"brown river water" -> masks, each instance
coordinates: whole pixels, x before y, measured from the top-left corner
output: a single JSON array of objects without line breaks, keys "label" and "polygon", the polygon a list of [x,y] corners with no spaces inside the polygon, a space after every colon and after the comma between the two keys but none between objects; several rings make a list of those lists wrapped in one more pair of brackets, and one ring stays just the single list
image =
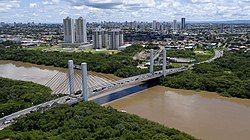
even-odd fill
[{"label": "brown river water", "polygon": [[156,86],[140,92],[123,98],[112,102],[107,104],[119,110],[124,110],[131,114],[135,114],[153,121],[163,124],[168,127],[175,128],[190,134],[198,138],[206,140],[250,140],[250,100],[244,99],[228,98],[219,96],[215,93],[207,92],[198,92],[187,90],[183,90],[168,88],[160,86]]},{"label": "brown river water", "polygon": [[[160,86],[155,86],[139,92],[106,104],[104,105],[109,105],[119,110],[126,110],[128,113],[135,114],[148,119],[165,125],[165,126],[178,129],[201,139],[208,140],[250,140],[250,100],[244,99],[228,98],[219,96],[215,93],[207,92],[198,92],[187,90],[172,89]],[[4,77],[8,78],[35,82],[40,84],[44,84],[56,74],[59,72],[65,72],[65,69],[45,66],[36,65],[28,63],[9,61],[0,61],[0,77]],[[116,78],[116,76],[100,74],[97,76],[108,78],[106,77]]]}]

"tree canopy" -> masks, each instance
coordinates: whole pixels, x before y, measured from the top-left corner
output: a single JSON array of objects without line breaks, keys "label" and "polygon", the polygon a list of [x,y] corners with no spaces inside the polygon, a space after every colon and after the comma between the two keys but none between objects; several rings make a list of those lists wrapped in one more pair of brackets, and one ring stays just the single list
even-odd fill
[{"label": "tree canopy", "polygon": [[10,114],[23,109],[30,107],[34,105],[39,104],[57,97],[53,95],[51,95],[51,89],[47,87],[31,82],[20,81],[16,80],[12,80],[0,77],[0,113],[1,111],[0,117],[2,117]]},{"label": "tree canopy", "polygon": [[250,54],[242,51],[237,51],[235,52],[231,51],[227,51],[223,57],[214,61],[213,63],[206,63],[194,66],[193,69],[185,72],[176,74],[172,76],[161,78],[161,85],[168,86],[173,88],[190,89],[194,90],[196,89],[210,91],[219,93],[220,95],[236,97],[243,98],[250,98],[250,58]]},{"label": "tree canopy", "polygon": [[79,140],[83,139],[90,140],[102,140],[106,139],[113,140],[179,140],[192,140],[196,138],[181,132],[175,129],[171,129],[159,124],[139,117],[135,115],[131,115],[126,113],[120,112],[110,107],[102,107],[95,103],[91,102],[85,102],[83,103],[79,103],[73,106],[66,105],[62,105],[54,108],[44,113],[34,112],[25,116],[18,118],[14,124],[6,128],[0,132],[0,139],[4,139],[9,138],[15,140],[40,140],[44,139],[59,140],[67,139],[65,140]]}]

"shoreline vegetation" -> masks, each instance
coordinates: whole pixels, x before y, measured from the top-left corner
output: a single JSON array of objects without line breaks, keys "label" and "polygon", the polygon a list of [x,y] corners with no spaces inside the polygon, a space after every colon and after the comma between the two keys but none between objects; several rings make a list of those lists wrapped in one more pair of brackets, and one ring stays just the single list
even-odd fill
[{"label": "shoreline vegetation", "polygon": [[195,90],[197,91],[202,90],[211,92],[215,92],[222,96],[230,97],[245,98],[250,99],[250,54],[242,51],[226,51],[223,57],[218,59],[211,63],[206,63],[198,65],[195,65],[193,69],[180,73],[175,74],[171,76],[163,77],[160,80],[160,85],[168,87],[180,89]]},{"label": "shoreline vegetation", "polygon": [[145,119],[139,117],[139,116],[117,111],[111,107],[102,107],[95,103],[91,102],[85,102],[83,103],[79,103],[72,106],[66,105],[61,105],[43,113],[38,112],[34,112],[25,116],[19,117],[14,124],[0,131],[0,139],[4,139],[9,138],[14,140],[21,139],[27,139],[36,140],[49,139],[58,140],[65,139],[69,140],[78,139],[86,139],[91,140],[98,139],[96,140],[103,139],[117,140],[123,139],[138,140],[136,139],[149,140],[195,140],[194,137],[182,132],[172,128],[168,128],[162,125],[152,121]]}]

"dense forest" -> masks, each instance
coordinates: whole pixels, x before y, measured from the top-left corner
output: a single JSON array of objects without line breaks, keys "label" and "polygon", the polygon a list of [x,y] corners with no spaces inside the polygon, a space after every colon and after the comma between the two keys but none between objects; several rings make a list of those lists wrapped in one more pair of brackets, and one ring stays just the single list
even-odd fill
[{"label": "dense forest", "polygon": [[56,96],[52,96],[50,88],[37,84],[30,82],[20,81],[3,78],[0,77],[0,109],[1,115],[0,113],[0,118],[4,116],[8,115],[14,112],[18,111],[49,100],[50,100],[57,97]]},{"label": "dense forest", "polygon": [[119,76],[125,76],[124,72],[128,73],[126,72],[127,67],[128,68],[130,69],[132,73],[129,73],[131,77],[132,76],[137,75],[145,71],[143,71],[136,67],[138,63],[138,62],[133,60],[132,58],[135,54],[145,48],[139,45],[133,45],[129,47],[128,47],[123,51],[117,54],[112,55],[104,54],[87,53],[81,52],[82,53],[72,52],[45,52],[38,50],[30,50],[11,48],[0,48],[0,60],[10,60],[28,62],[41,65],[41,64],[54,66],[57,67],[67,67],[67,64],[68,60],[73,60],[75,64],[81,65],[80,64],[85,61],[88,65],[88,70],[97,72],[108,73],[114,74],[115,73]]},{"label": "dense forest", "polygon": [[196,65],[193,69],[188,71],[163,78],[161,78],[161,85],[168,86],[168,87],[185,89],[198,90],[204,90],[218,93],[224,96],[244,98],[250,98],[250,53],[245,52],[241,51],[227,51],[222,58],[218,59],[211,63],[207,63]]},{"label": "dense forest", "polygon": [[85,102],[83,103],[79,103],[73,106],[63,105],[53,108],[45,113],[35,112],[22,117],[18,118],[14,124],[6,128],[0,132],[0,139],[4,139],[9,138],[15,140],[44,140],[42,139],[61,140],[63,139],[68,140],[79,140],[83,139],[90,140],[102,140],[106,139],[113,140],[191,140],[196,138],[174,129],[171,129],[159,124],[139,117],[135,115],[131,115],[126,113],[120,112],[110,107],[102,107],[95,103],[91,102]]}]

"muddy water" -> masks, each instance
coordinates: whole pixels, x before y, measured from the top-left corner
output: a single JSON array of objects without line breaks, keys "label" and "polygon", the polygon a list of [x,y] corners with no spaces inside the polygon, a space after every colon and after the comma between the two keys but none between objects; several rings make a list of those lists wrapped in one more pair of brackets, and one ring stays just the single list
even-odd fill
[{"label": "muddy water", "polygon": [[[63,68],[58,68],[50,66],[37,65],[29,63],[18,62],[14,61],[0,61],[0,77],[10,78],[10,79],[27,81],[31,81],[40,84],[48,86],[54,91],[52,92],[56,94],[60,93],[67,94],[69,93],[69,85],[67,79],[68,78],[67,73],[68,70]],[[88,81],[90,81],[88,84],[89,87],[98,85],[110,81],[118,80],[119,78],[113,75],[109,74],[105,74],[93,72],[88,72]],[[81,89],[81,71],[79,70],[75,70],[75,91],[77,91]],[[94,82],[97,78],[98,82]]]},{"label": "muddy water", "polygon": [[19,62],[13,61],[0,61],[0,77],[3,77],[18,80],[31,81],[39,84],[43,84],[43,85],[50,79],[60,71],[64,70],[61,68],[57,68],[48,66],[36,65],[28,63]]},{"label": "muddy water", "polygon": [[167,126],[175,128],[190,134],[198,138],[209,140],[250,140],[250,100],[247,100],[231,98],[231,99],[218,96],[216,93],[203,92],[199,92],[184,90],[180,90],[157,86],[153,87],[137,93],[112,102],[107,104],[119,110],[125,110],[129,113],[136,114],[142,117],[158,122]]}]

